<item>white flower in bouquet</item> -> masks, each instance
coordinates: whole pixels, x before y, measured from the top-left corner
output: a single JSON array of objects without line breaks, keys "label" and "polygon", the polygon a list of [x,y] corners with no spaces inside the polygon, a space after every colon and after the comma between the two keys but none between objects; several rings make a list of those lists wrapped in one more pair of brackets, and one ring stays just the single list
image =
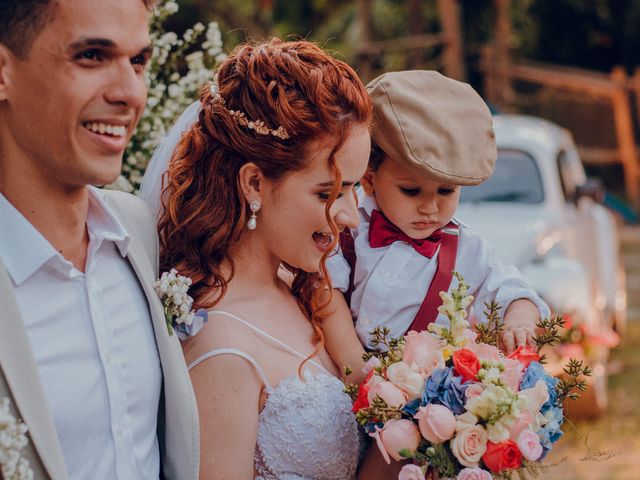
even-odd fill
[{"label": "white flower in bouquet", "polygon": [[25,424],[20,421],[13,416],[10,411],[10,402],[8,398],[4,398],[0,403],[0,478],[7,480],[33,480],[34,474],[27,460],[21,456],[20,451],[29,444],[26,435],[28,430]]}]

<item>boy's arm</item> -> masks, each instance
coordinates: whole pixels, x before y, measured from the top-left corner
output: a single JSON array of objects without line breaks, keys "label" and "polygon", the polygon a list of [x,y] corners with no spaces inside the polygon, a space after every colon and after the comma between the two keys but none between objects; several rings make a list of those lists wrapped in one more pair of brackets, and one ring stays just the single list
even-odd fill
[{"label": "boy's arm", "polygon": [[331,297],[331,301],[328,310],[331,313],[323,320],[323,330],[325,338],[325,345],[328,352],[341,371],[347,366],[351,368],[352,372],[346,379],[348,383],[354,383],[358,384],[364,379],[365,375],[362,371],[364,364],[362,357],[365,351],[357,336],[353,323],[351,313],[347,304],[341,291],[337,289],[333,289]]}]

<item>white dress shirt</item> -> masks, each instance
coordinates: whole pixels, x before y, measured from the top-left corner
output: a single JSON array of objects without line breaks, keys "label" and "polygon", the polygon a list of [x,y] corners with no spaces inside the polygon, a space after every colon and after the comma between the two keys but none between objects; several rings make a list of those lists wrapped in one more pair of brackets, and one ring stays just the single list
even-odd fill
[{"label": "white dress shirt", "polygon": [[[411,325],[426,295],[436,271],[438,252],[430,259],[420,254],[407,242],[397,241],[385,247],[373,248],[369,246],[369,224],[372,210],[378,209],[374,197],[360,195],[360,225],[351,231],[355,241],[356,265],[350,307],[356,323],[356,331],[363,345],[370,349],[374,348],[370,341],[373,328],[385,326],[389,328],[391,337],[403,336]],[[502,314],[513,300],[523,298],[528,299],[535,303],[543,318],[550,315],[548,307],[527,284],[515,266],[505,265],[500,259],[491,245],[472,228],[461,224],[458,245],[455,270],[461,274],[470,286],[469,293],[475,297],[472,307],[476,316],[483,320],[484,303],[493,300],[502,305]],[[334,287],[346,292],[349,285],[350,266],[340,252],[327,260],[327,265]],[[439,314],[435,322],[447,325],[449,321],[445,315]],[[455,288],[457,281],[454,277],[450,288]]]},{"label": "white dress shirt", "polygon": [[101,198],[98,190],[91,187],[87,225],[90,240],[84,273],[73,267],[0,193],[0,256],[14,284],[16,296],[53,418],[70,478],[81,479],[129,480],[159,478],[160,465],[157,428],[158,409],[162,382],[162,373],[146,297],[127,259],[129,236],[122,225]]}]

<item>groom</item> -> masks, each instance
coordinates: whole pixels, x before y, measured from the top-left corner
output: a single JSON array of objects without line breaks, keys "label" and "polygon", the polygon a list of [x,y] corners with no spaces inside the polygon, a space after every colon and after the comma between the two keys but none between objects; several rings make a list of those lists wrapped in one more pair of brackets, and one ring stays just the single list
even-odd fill
[{"label": "groom", "polygon": [[149,0],[0,0],[0,406],[6,398],[11,402],[11,414],[27,424],[29,444],[21,452],[38,479],[148,479],[161,477],[194,480],[198,477],[198,423],[194,397],[176,334],[169,337],[162,309],[153,288],[157,265],[157,241],[154,219],[140,200],[127,194],[99,190],[91,186],[113,182],[120,172],[122,155],[143,110],[146,98],[144,70],[151,51],[148,29]]}]

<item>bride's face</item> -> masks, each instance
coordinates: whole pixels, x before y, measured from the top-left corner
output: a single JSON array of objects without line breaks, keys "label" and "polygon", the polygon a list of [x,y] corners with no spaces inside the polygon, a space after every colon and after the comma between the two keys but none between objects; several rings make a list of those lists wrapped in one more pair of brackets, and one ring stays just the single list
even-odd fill
[{"label": "bride's face", "polygon": [[[270,254],[289,264],[308,272],[319,272],[321,257],[331,243],[331,231],[325,215],[326,203],[334,185],[335,179],[328,162],[328,158],[332,149],[332,144],[327,140],[318,142],[309,149],[308,166],[302,170],[292,173],[275,183],[267,182],[262,200],[263,204],[258,216],[258,227],[254,232],[259,235]],[[358,225],[358,214],[354,191],[355,184],[364,174],[368,161],[370,149],[370,136],[366,125],[355,125],[351,129],[341,148],[336,152],[335,159],[342,176],[342,183],[339,196],[332,205],[330,213],[339,230]]]}]

